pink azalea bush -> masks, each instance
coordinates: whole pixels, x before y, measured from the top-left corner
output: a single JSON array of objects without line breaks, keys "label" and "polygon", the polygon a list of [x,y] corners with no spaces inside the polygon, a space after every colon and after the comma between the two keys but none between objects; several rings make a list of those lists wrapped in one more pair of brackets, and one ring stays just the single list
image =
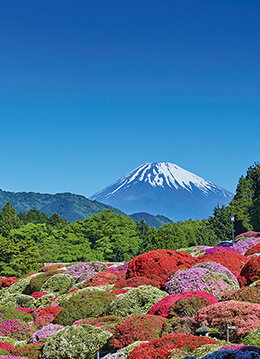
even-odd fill
[{"label": "pink azalea bush", "polygon": [[260,243],[260,237],[249,237],[251,238],[241,239],[233,245],[233,247],[237,252],[242,254],[244,255],[247,251],[248,250],[257,244]]},{"label": "pink azalea bush", "polygon": [[260,233],[255,231],[247,231],[249,232],[245,232],[240,234],[235,237],[235,241],[237,241],[242,238],[258,237],[260,236]]},{"label": "pink azalea bush", "polygon": [[64,326],[57,324],[48,324],[48,325],[43,327],[39,330],[33,333],[29,341],[29,343],[32,343],[45,342],[47,338],[49,338],[52,334],[56,333],[62,329],[64,328]]},{"label": "pink azalea bush", "polygon": [[238,289],[239,287],[237,280],[236,281],[231,279],[226,275],[218,272],[214,272],[205,268],[197,267],[195,266],[189,269],[181,271],[175,276],[171,278],[167,281],[165,285],[165,289],[169,294],[173,294],[184,293],[190,291],[205,291],[211,293],[218,298],[222,295],[227,291],[234,289]]},{"label": "pink azalea bush", "polygon": [[242,302],[231,300],[229,301],[216,303],[206,307],[200,309],[197,313],[193,318],[199,323],[204,322],[206,326],[219,329],[224,329],[227,324],[239,327],[235,330],[231,330],[230,335],[231,341],[235,340],[236,341],[242,337],[246,334],[260,327],[260,304]]},{"label": "pink azalea bush", "polygon": [[72,287],[76,282],[82,282],[95,276],[96,273],[103,271],[107,269],[107,266],[103,263],[97,261],[93,261],[91,262],[84,262],[73,265],[65,271],[66,272],[64,273],[77,278],[77,280],[72,283]]},{"label": "pink azalea bush", "polygon": [[28,340],[31,336],[35,329],[34,326],[28,323],[19,321],[20,320],[14,319],[10,319],[0,323],[0,336],[7,337],[5,336],[10,337],[19,340]]},{"label": "pink azalea bush", "polygon": [[223,251],[233,252],[237,252],[238,254],[238,251],[233,247],[216,246],[211,248],[210,248],[205,251],[204,255],[208,255]]}]

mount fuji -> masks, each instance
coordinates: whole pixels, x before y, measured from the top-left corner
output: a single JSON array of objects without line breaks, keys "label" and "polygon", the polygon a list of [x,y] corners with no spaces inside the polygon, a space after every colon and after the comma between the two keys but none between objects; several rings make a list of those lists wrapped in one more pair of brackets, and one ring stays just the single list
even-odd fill
[{"label": "mount fuji", "polygon": [[143,164],[104,189],[89,198],[112,206],[118,208],[127,214],[139,212],[147,212],[154,215],[160,214],[168,217],[174,221],[207,218],[213,214],[213,210],[216,205],[227,205],[233,197],[232,193],[174,164],[168,162],[144,163]]}]

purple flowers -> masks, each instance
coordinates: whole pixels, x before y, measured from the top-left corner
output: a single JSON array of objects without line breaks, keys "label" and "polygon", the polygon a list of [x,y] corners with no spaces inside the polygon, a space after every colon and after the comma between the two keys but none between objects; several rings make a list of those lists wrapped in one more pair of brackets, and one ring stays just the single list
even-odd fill
[{"label": "purple flowers", "polygon": [[255,245],[259,243],[260,243],[260,237],[255,238],[253,237],[249,237],[251,238],[241,239],[233,245],[233,247],[238,253],[245,254],[246,251]]},{"label": "purple flowers", "polygon": [[81,282],[88,279],[92,278],[97,273],[101,271],[103,271],[107,269],[107,267],[104,263],[96,261],[91,261],[93,262],[85,262],[76,264],[67,269],[65,273],[74,277],[77,277],[77,280],[72,283],[73,286],[76,282]]},{"label": "purple flowers", "polygon": [[22,322],[16,319],[10,319],[0,323],[0,336],[6,336],[19,340],[28,340],[33,332],[34,331],[34,327],[26,322]]},{"label": "purple flowers", "polygon": [[52,334],[56,333],[62,329],[64,328],[64,326],[57,324],[50,324],[46,326],[45,326],[33,334],[29,342],[29,343],[46,342],[44,341],[52,335]]}]

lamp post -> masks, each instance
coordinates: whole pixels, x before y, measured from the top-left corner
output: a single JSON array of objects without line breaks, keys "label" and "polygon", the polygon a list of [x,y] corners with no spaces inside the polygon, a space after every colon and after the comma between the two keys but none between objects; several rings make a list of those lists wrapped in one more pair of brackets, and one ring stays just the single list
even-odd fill
[{"label": "lamp post", "polygon": [[234,243],[234,221],[235,219],[233,215],[232,215],[230,219],[231,219],[232,225],[232,243]]},{"label": "lamp post", "polygon": [[208,333],[209,333],[211,329],[207,327],[206,326],[204,322],[202,322],[201,327],[196,330],[196,334],[199,334],[197,335],[208,337]]}]

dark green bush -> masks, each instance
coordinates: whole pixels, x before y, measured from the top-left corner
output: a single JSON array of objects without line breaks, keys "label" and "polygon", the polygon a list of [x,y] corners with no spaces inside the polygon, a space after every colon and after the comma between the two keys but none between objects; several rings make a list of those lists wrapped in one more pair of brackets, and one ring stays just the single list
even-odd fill
[{"label": "dark green bush", "polygon": [[35,292],[41,291],[41,289],[45,282],[51,277],[56,274],[62,273],[56,269],[57,270],[51,270],[38,275],[30,279],[30,294],[34,293]]},{"label": "dark green bush", "polygon": [[76,294],[70,298],[67,302],[63,304],[63,309],[59,312],[54,321],[54,323],[63,325],[67,326],[80,319],[90,318],[96,318],[107,315],[108,310],[111,303],[116,297],[114,294],[108,292],[102,291],[98,291],[94,292],[85,292]]},{"label": "dark green bush", "polygon": [[22,311],[7,307],[0,306],[0,322],[3,322],[10,319],[18,319],[19,321],[32,322],[34,320],[32,316],[27,313],[22,312]]},{"label": "dark green bush", "polygon": [[169,311],[170,316],[171,315],[175,313],[176,314],[180,317],[192,317],[196,314],[198,310],[211,304],[209,301],[204,298],[203,298],[196,296],[191,296],[179,300],[172,305]]}]

